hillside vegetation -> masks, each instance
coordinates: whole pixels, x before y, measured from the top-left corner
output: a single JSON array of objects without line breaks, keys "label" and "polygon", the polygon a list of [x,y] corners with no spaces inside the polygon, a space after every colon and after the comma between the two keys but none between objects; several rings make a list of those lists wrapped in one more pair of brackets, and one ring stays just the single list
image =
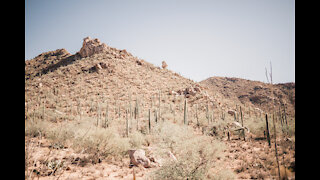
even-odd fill
[{"label": "hillside vegetation", "polygon": [[[295,155],[295,87],[294,83],[273,85],[236,78],[213,77],[198,83],[186,78],[168,69],[170,62],[164,63],[163,67],[158,67],[123,50],[110,47],[96,39],[85,38],[83,47],[77,54],[70,54],[65,48],[43,53],[25,63],[25,145],[26,179],[37,177],[41,179],[91,179],[130,179],[134,176],[139,179],[236,179],[261,178],[272,179],[278,176],[278,172],[275,151],[279,159],[281,176],[294,178]],[[150,162],[148,167],[131,165],[129,150],[143,149]],[[265,116],[269,117],[269,127],[271,143],[277,142],[277,149],[268,145]]]}]

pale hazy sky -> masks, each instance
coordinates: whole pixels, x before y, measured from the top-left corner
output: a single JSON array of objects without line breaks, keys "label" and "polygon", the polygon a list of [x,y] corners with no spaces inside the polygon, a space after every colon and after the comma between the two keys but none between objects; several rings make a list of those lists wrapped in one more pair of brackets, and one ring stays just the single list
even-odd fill
[{"label": "pale hazy sky", "polygon": [[31,59],[43,52],[64,48],[73,54],[80,50],[84,36],[89,36],[93,38],[98,38],[109,46],[119,49],[125,49],[136,57],[141,58],[157,66],[161,66],[161,62],[165,60],[169,69],[179,73],[185,77],[198,81],[214,76],[235,77],[266,82],[265,69],[272,61],[273,79],[274,83],[295,82],[295,0],[289,0],[25,0],[25,60]]}]

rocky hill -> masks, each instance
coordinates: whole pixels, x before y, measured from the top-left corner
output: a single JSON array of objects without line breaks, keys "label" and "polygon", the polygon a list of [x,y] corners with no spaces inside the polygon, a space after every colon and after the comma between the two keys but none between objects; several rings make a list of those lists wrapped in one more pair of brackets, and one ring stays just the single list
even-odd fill
[{"label": "rocky hill", "polygon": [[[274,155],[275,150],[266,142],[264,113],[272,113],[273,105],[275,110],[286,114],[290,118],[286,124],[281,121],[273,121],[277,126],[278,139],[272,138],[271,143],[278,143],[281,171],[281,175],[294,177],[295,160],[294,131],[295,83],[290,83],[273,85],[236,78],[212,77],[200,82],[195,82],[168,69],[170,62],[162,62],[161,68],[131,54],[124,49],[120,50],[109,46],[99,40],[85,37],[80,51],[72,55],[65,49],[45,52],[30,60],[25,61],[25,133],[26,137],[25,152],[26,179],[32,179],[36,176],[46,179],[55,176],[62,179],[132,179],[135,173],[139,179],[173,179],[252,179],[277,178],[277,173]],[[139,148],[146,152],[147,169],[136,164],[132,170],[132,158],[129,152],[135,152]],[[230,110],[243,115],[244,119],[241,126],[239,116],[229,114]],[[269,121],[271,133],[274,124]]]},{"label": "rocky hill", "polygon": [[[185,96],[192,107],[195,104],[201,104],[200,109],[204,109],[208,103],[218,112],[227,111],[234,108],[238,105],[243,105],[254,111],[255,108],[259,108],[266,112],[270,112],[273,98],[277,111],[281,105],[286,105],[288,114],[294,115],[295,89],[295,83],[277,84],[273,86],[257,81],[252,81],[238,78],[218,77],[209,78],[198,83],[184,77],[168,69],[155,66],[142,59],[135,57],[130,53],[125,50],[120,50],[110,47],[96,39],[91,39],[88,37],[84,39],[83,46],[78,53],[72,55],[67,50],[63,49],[42,53],[33,59],[25,61],[26,97],[38,97],[45,92],[58,92],[65,95],[61,101],[75,104],[80,99],[89,97],[93,100],[98,99],[108,101],[114,105],[116,101],[122,102],[129,101],[130,95],[133,101],[138,98],[143,102],[146,108],[151,106],[152,102],[157,103],[156,99],[160,92],[165,105],[182,103]],[[271,96],[271,87],[273,87],[273,92],[274,96]],[[30,96],[32,91],[36,96]]]},{"label": "rocky hill", "polygon": [[28,102],[28,108],[34,109],[38,107],[36,101],[39,99],[46,99],[46,108],[58,106],[55,102],[51,101],[45,96],[56,96],[55,98],[59,99],[59,105],[62,111],[71,106],[75,107],[80,100],[89,104],[84,104],[88,109],[91,102],[97,103],[108,102],[110,106],[120,106],[121,111],[124,111],[131,101],[139,100],[143,106],[141,109],[146,110],[151,108],[155,109],[159,102],[159,93],[161,100],[160,105],[167,109],[171,106],[171,108],[180,109],[184,102],[184,98],[187,98],[189,105],[202,104],[199,108],[204,110],[205,104],[215,101],[206,92],[201,85],[174,72],[165,68],[158,67],[142,59],[135,57],[125,50],[120,50],[104,45],[99,44],[100,42],[96,39],[85,38],[83,46],[79,52],[73,55],[69,53],[64,49],[60,49],[53,51],[43,53],[33,59],[25,61],[26,99]]},{"label": "rocky hill", "polygon": [[200,82],[201,85],[208,88],[208,93],[212,96],[219,94],[221,99],[227,99],[230,105],[231,102],[238,105],[244,105],[248,107],[254,108],[258,108],[266,112],[272,112],[273,105],[275,110],[275,111],[279,111],[279,108],[286,111],[287,115],[294,116],[295,110],[295,83],[291,83],[277,84],[273,85],[265,83],[258,81],[252,81],[238,78],[220,77],[211,77],[207,79]]}]

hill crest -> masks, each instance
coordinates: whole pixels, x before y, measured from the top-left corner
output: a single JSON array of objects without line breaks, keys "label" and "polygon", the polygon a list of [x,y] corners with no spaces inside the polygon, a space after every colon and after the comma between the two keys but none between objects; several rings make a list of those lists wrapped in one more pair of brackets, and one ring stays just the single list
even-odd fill
[{"label": "hill crest", "polygon": [[[85,102],[89,97],[91,100],[110,101],[115,107],[117,102],[121,102],[123,106],[130,100],[139,99],[144,102],[145,108],[152,108],[155,103],[155,98],[162,94],[164,103],[171,106],[180,107],[186,97],[190,106],[200,103],[200,109],[205,110],[205,106],[208,104],[215,109],[217,113],[225,112],[238,106],[246,106],[250,109],[259,108],[267,112],[271,111],[271,102],[272,98],[270,92],[271,85],[256,81],[252,81],[238,78],[220,77],[212,77],[198,83],[183,77],[177,73],[167,69],[156,66],[142,59],[135,57],[124,49],[121,50],[104,45],[98,39],[84,38],[83,47],[75,54],[70,54],[66,49],[60,49],[43,53],[32,59],[25,62],[26,93],[43,94],[43,98],[47,93],[59,90],[63,97],[62,102],[74,104],[82,98]],[[279,105],[283,104],[288,105],[288,113],[294,115],[294,83],[278,84],[273,86],[277,110]],[[93,46],[87,46],[88,43]],[[98,50],[94,48],[98,46]]]}]

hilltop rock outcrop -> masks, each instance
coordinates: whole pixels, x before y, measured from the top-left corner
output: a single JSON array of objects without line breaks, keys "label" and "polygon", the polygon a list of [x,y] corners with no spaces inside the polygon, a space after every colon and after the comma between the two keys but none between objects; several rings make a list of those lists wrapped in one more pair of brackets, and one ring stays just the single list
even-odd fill
[{"label": "hilltop rock outcrop", "polygon": [[108,50],[108,46],[104,43],[101,43],[99,39],[95,38],[96,39],[92,39],[89,37],[87,37],[83,39],[83,45],[79,52],[80,57],[82,58],[92,56],[94,54],[95,54],[107,51]]},{"label": "hilltop rock outcrop", "polygon": [[162,68],[165,69],[166,69],[168,65],[167,65],[165,61],[162,61]]}]

